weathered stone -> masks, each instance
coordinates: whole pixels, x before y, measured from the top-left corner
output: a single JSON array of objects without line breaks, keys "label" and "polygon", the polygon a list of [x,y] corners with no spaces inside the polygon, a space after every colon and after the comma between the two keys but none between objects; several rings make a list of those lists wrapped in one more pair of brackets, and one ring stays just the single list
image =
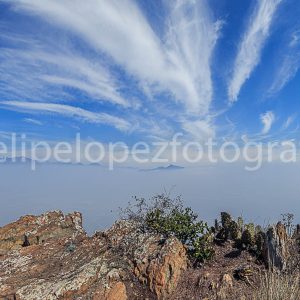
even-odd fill
[{"label": "weathered stone", "polygon": [[297,224],[294,229],[293,233],[292,234],[292,238],[297,241],[299,241],[300,239],[300,224]]},{"label": "weathered stone", "polygon": [[125,254],[133,264],[134,268],[134,273],[142,284],[147,284],[152,292],[154,292],[159,299],[163,298],[172,293],[176,287],[181,274],[187,267],[187,261],[188,261],[185,247],[175,238],[171,238],[165,241],[161,240],[160,236],[151,234],[143,233],[136,229],[136,225],[134,222],[120,221],[114,224],[105,234],[110,244],[115,247],[121,249],[123,255]]},{"label": "weathered stone", "polygon": [[[18,221],[1,228],[0,244],[6,252],[0,257],[0,299],[32,300],[39,299],[51,300],[60,299],[127,300],[132,298],[128,293],[125,283],[127,282],[131,292],[134,297],[139,293],[135,291],[140,284],[135,276],[146,283],[149,288],[143,291],[144,295],[151,295],[150,299],[154,299],[154,294],[161,299],[173,291],[179,279],[181,272],[186,268],[187,260],[185,249],[179,241],[174,238],[161,242],[160,235],[141,233],[134,223],[125,221],[116,222],[109,230],[89,237],[85,234],[81,226],[81,215],[76,213],[65,216],[60,212],[52,212],[37,217],[31,216],[23,217]],[[28,245],[24,247],[22,237],[26,233]],[[36,235],[43,237],[43,242],[37,242]],[[6,242],[9,237],[11,243]]]},{"label": "weathered stone", "polygon": [[106,300],[127,300],[127,296],[126,287],[123,282],[117,282],[110,290],[107,295],[106,298]]},{"label": "weathered stone", "polygon": [[[181,274],[187,267],[187,260],[186,251],[184,247],[176,238],[167,240],[161,249],[160,253],[155,257],[157,258],[151,260],[146,256],[136,262],[135,273],[137,275],[141,282],[146,282],[149,286],[151,291],[154,291],[158,298],[163,298],[172,293],[176,287]],[[149,252],[147,255],[149,256]]]},{"label": "weathered stone", "polygon": [[283,271],[286,267],[289,256],[289,250],[288,237],[285,226],[280,222],[275,226],[273,226],[268,229],[265,239],[263,256],[265,263],[271,268],[276,268]]},{"label": "weathered stone", "polygon": [[80,213],[76,212],[65,216],[61,211],[52,211],[39,216],[28,216],[22,217],[17,221],[0,228],[0,255],[4,255],[7,251],[17,249],[31,245],[36,245],[41,244],[53,238],[61,238],[71,236],[72,234],[83,233],[82,222],[82,217]]}]

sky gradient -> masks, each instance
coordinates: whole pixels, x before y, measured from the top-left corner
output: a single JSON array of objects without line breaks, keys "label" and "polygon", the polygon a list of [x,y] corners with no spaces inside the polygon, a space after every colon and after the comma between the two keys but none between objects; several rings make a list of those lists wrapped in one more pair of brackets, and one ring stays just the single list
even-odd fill
[{"label": "sky gradient", "polygon": [[8,132],[26,133],[30,136],[51,140],[56,139],[72,139],[79,130],[83,138],[99,139],[105,142],[121,140],[131,143],[141,140],[168,140],[175,132],[183,132],[187,139],[202,140],[211,137],[225,140],[294,138],[298,132],[300,79],[298,70],[300,66],[300,6],[298,0],[226,0],[198,1],[194,0],[158,1],[116,1],[42,0],[0,0],[0,137],[4,138]]}]

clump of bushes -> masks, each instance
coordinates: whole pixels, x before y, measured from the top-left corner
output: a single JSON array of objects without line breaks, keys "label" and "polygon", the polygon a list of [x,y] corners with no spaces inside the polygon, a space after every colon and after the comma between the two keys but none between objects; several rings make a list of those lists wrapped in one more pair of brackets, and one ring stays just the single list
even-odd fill
[{"label": "clump of bushes", "polygon": [[208,260],[212,258],[214,254],[213,245],[214,238],[211,230],[206,223],[198,219],[198,215],[189,207],[184,207],[181,197],[177,197],[173,199],[168,194],[159,194],[148,200],[142,198],[134,197],[134,203],[129,203],[129,205],[126,209],[121,210],[122,216],[137,223],[143,232],[153,232],[159,234],[165,239],[173,236],[182,242],[186,247],[193,264],[197,264]]}]

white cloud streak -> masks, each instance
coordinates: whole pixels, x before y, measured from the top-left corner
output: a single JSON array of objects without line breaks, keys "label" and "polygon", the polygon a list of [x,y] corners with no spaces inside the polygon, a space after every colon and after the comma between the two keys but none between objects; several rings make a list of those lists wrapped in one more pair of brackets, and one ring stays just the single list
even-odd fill
[{"label": "white cloud streak", "polygon": [[195,140],[199,141],[204,140],[215,137],[215,129],[210,120],[208,118],[207,120],[187,121],[185,121],[182,125],[183,129],[191,135]]},{"label": "white cloud streak", "polygon": [[27,123],[36,125],[41,126],[44,124],[40,121],[35,119],[29,118],[24,118],[23,121]]},{"label": "white cloud streak", "polygon": [[[71,52],[69,48],[64,48],[59,46],[54,50],[54,46],[48,45],[48,49],[35,49],[33,45],[30,50],[20,49],[2,49],[0,53],[0,59],[2,60],[0,72],[2,81],[2,91],[6,91],[10,95],[25,97],[31,100],[42,97],[48,96],[49,99],[65,97],[70,97],[63,91],[63,87],[73,88],[82,92],[96,101],[106,101],[123,106],[129,106],[128,101],[123,98],[118,91],[117,83],[114,78],[110,75],[109,71],[98,62],[92,62],[78,55]],[[52,86],[56,87],[55,91]]]},{"label": "white cloud streak", "polygon": [[281,1],[282,0],[257,0],[257,4],[254,12],[249,21],[249,24],[240,44],[238,52],[234,65],[233,76],[228,85],[228,96],[231,103],[236,101],[242,87],[260,61],[261,53],[265,43],[269,35],[271,23],[275,13]]},{"label": "white cloud streak", "polygon": [[[151,26],[141,11],[136,2],[128,0],[119,1],[115,0],[106,1],[90,0],[88,4],[80,0],[45,0],[41,1],[27,0],[10,1],[16,9],[40,16],[52,23],[59,24],[65,29],[71,31],[81,37],[94,49],[105,53],[126,70],[128,74],[133,75],[139,80],[142,86],[149,86],[152,93],[165,91],[171,94],[178,101],[184,104],[189,113],[195,113],[203,115],[207,113],[212,99],[213,91],[210,67],[212,54],[217,40],[220,23],[213,20],[206,1],[180,0],[173,1],[169,8],[169,16],[166,22],[167,25],[159,37],[153,30]],[[78,82],[57,77],[53,78],[45,77],[50,81],[73,86],[77,86]],[[87,89],[86,85],[80,88]]]},{"label": "white cloud streak", "polygon": [[295,121],[296,117],[296,115],[291,115],[291,117],[290,115],[284,123],[282,127],[282,129],[286,129],[290,127],[291,124]]},{"label": "white cloud streak", "polygon": [[166,50],[168,59],[171,63],[171,69],[170,71],[172,75],[166,74],[166,76],[170,76],[170,89],[176,92],[179,99],[186,99],[189,110],[193,110],[207,113],[213,95],[213,91],[210,67],[213,51],[217,41],[222,22],[218,22],[213,23],[210,11],[205,1],[177,0],[169,4],[171,13],[167,28],[166,43]]},{"label": "white cloud streak", "polygon": [[272,111],[268,111],[265,113],[260,115],[260,119],[263,125],[263,128],[261,132],[263,134],[267,134],[270,130],[275,120],[275,116],[273,112]]},{"label": "white cloud streak", "polygon": [[126,120],[104,113],[98,113],[89,111],[81,108],[63,104],[45,103],[32,102],[10,101],[0,101],[0,106],[10,110],[33,113],[52,113],[68,117],[75,118],[86,122],[98,124],[106,124],[114,127],[122,131],[128,131],[130,128],[130,124]]},{"label": "white cloud streak", "polygon": [[285,87],[288,82],[294,78],[298,71],[300,67],[300,30],[294,32],[291,36],[290,42],[276,72],[274,80],[268,92],[269,96],[272,96],[276,94]]}]

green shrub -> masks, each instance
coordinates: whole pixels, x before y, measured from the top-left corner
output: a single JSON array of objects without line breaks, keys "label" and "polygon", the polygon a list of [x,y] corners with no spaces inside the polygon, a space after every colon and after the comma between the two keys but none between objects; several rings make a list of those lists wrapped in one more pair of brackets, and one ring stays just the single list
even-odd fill
[{"label": "green shrub", "polygon": [[246,249],[250,250],[253,245],[254,247],[255,242],[254,237],[251,232],[251,230],[247,229],[245,229],[242,234],[241,241],[241,246]]},{"label": "green shrub", "polygon": [[125,213],[126,218],[138,222],[143,231],[153,232],[162,235],[164,238],[175,237],[183,243],[187,248],[190,256],[194,263],[202,262],[211,258],[214,254],[213,247],[213,236],[206,222],[198,220],[198,216],[190,207],[184,207],[181,198],[179,197],[172,199],[167,194],[161,194],[153,197],[148,201],[143,198],[139,198],[135,197],[135,205],[130,204],[125,210],[121,210]]},{"label": "green shrub", "polygon": [[238,217],[237,222],[240,233],[242,233],[244,228],[244,221],[242,217],[240,217],[242,216]]},{"label": "green shrub", "polygon": [[230,237],[230,228],[232,220],[231,215],[229,213],[225,212],[221,212],[221,221],[223,232],[224,240],[227,241]]},{"label": "green shrub", "polygon": [[203,262],[210,260],[214,257],[215,251],[214,253],[213,243],[213,239],[214,239],[213,235],[209,232],[208,232],[200,237],[195,238],[192,242],[192,246],[193,246],[192,250],[190,251],[191,255],[194,259],[194,263]]},{"label": "green shrub", "polygon": [[262,231],[257,232],[255,236],[255,252],[258,258],[259,256],[259,259],[262,255],[264,250],[264,246],[266,234],[261,230]]},{"label": "green shrub", "polygon": [[223,228],[229,228],[231,223],[232,219],[230,214],[226,212],[221,212],[221,223]]},{"label": "green shrub", "polygon": [[230,228],[229,230],[230,234],[230,238],[233,240],[236,240],[241,237],[240,231],[239,230],[238,223],[232,220],[230,224]]}]

